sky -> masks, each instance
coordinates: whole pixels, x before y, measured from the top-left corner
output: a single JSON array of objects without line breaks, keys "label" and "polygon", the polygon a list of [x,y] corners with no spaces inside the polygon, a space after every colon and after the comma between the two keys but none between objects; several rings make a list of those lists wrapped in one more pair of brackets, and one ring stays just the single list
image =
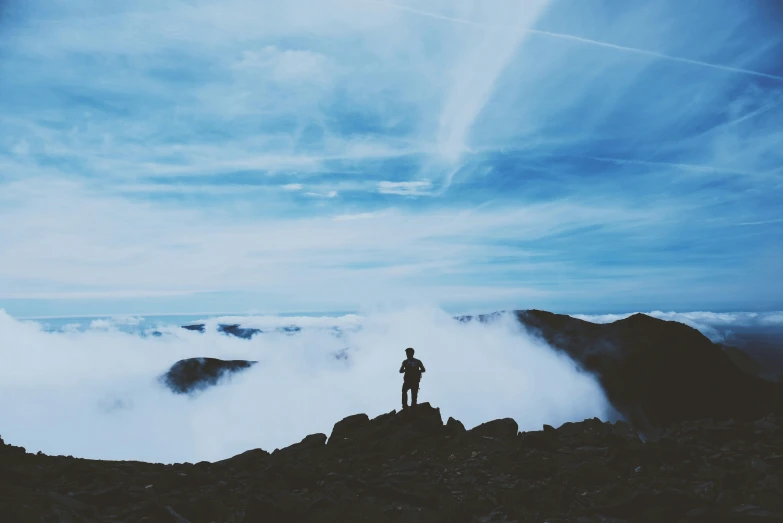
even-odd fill
[{"label": "sky", "polygon": [[0,308],[15,316],[45,315],[386,310],[423,303],[462,313],[526,307],[589,314],[650,310],[767,311],[783,309],[783,4],[774,0],[735,1],[461,0],[178,1],[0,0]]}]

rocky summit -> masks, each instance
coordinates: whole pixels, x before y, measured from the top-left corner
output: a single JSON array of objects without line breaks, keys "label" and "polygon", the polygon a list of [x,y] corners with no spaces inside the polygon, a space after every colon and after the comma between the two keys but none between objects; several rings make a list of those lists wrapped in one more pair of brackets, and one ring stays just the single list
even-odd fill
[{"label": "rocky summit", "polygon": [[251,367],[258,362],[243,360],[222,360],[215,358],[198,357],[180,360],[173,364],[166,373],[159,377],[159,381],[173,392],[180,394],[189,394],[217,384],[231,375]]},{"label": "rocky summit", "polygon": [[450,418],[444,424],[439,410],[426,403],[401,412],[391,412],[372,419],[363,414],[347,417],[336,424],[330,434],[311,434],[298,443],[270,453],[257,448],[223,461],[166,465],[149,463],[100,461],[26,453],[24,449],[0,443],[0,520],[11,523],[96,522],[172,523],[247,522],[431,522],[436,523],[499,522],[783,522],[783,420],[771,414],[755,421],[707,420],[674,422],[653,440],[642,440],[627,422],[610,423],[592,419],[520,434],[513,419],[494,420],[467,431],[461,422]]}]

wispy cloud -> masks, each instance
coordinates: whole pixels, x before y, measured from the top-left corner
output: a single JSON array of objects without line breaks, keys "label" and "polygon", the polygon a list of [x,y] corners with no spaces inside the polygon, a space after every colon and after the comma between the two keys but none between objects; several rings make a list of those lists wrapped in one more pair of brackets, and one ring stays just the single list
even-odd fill
[{"label": "wispy cloud", "polygon": [[495,84],[516,52],[528,29],[536,22],[538,16],[550,1],[540,0],[538,1],[494,6],[491,10],[496,20],[505,20],[508,25],[505,31],[483,31],[475,35],[466,35],[465,42],[466,52],[450,75],[453,83],[441,110],[438,136],[439,152],[444,159],[450,163],[456,162],[465,151],[468,134],[481,111],[493,94]]},{"label": "wispy cloud", "polygon": [[378,183],[378,192],[384,194],[392,194],[410,196],[427,195],[432,187],[432,183],[428,180],[421,180],[419,181],[393,182],[387,181],[382,181]]},{"label": "wispy cloud", "polygon": [[758,225],[762,225],[779,223],[783,222],[783,218],[777,218],[779,219],[761,220],[763,221],[745,222],[738,224],[742,226]]},{"label": "wispy cloud", "polygon": [[783,133],[783,36],[761,7],[716,0],[708,11],[671,3],[626,3],[619,7],[545,1],[521,2],[337,0],[258,3],[236,0],[162,4],[146,0],[131,5],[33,1],[25,3],[0,37],[0,245],[2,301],[36,308],[59,297],[67,310],[77,300],[164,310],[184,302],[202,310],[258,300],[288,306],[348,306],[389,298],[515,305],[512,295],[544,307],[574,309],[741,308],[749,304],[780,309],[779,261],[783,236],[779,214]]},{"label": "wispy cloud", "polygon": [[382,212],[368,212],[366,213],[346,214],[342,214],[334,217],[333,220],[338,221],[354,220],[365,219],[371,219],[382,215]]},{"label": "wispy cloud", "polygon": [[[406,12],[439,20],[483,28],[494,31],[507,31],[511,33],[518,33],[523,32],[571,41],[576,43],[633,53],[660,59],[673,61],[701,67],[706,67],[736,73],[745,74],[783,81],[783,76],[755,71],[751,70],[686,58],[648,50],[567,34],[524,27],[501,17],[494,22],[478,21],[444,15],[429,11],[409,7],[391,2],[387,2],[380,0],[356,0],[362,2],[379,5]],[[532,12],[538,11],[549,2],[541,2]]]},{"label": "wispy cloud", "polygon": [[242,53],[241,58],[231,65],[231,69],[245,73],[259,74],[258,79],[270,75],[279,82],[319,82],[327,80],[329,76],[329,58],[321,54],[307,50],[281,50],[275,46],[267,46],[258,51],[247,50]]},{"label": "wispy cloud", "polygon": [[[194,209],[128,201],[118,197],[98,197],[84,186],[51,180],[43,186],[35,182],[14,183],[2,199],[0,214],[4,223],[25,223],[24,229],[3,229],[0,277],[5,299],[128,297],[134,293],[152,296],[157,292],[175,294],[214,291],[284,293],[303,304],[310,298],[336,296],[357,304],[374,296],[413,296],[423,289],[427,299],[447,298],[457,287],[466,287],[462,275],[472,280],[473,296],[498,296],[482,279],[501,277],[515,266],[550,272],[551,257],[513,246],[513,242],[538,240],[591,224],[613,229],[621,236],[657,218],[659,211],[636,211],[580,206],[565,202],[519,208],[499,207],[476,210],[444,209],[421,212],[390,209],[380,212],[349,215],[275,218],[246,215],[244,219],[208,208]],[[469,277],[485,260],[508,259],[481,278]],[[27,202],[22,208],[7,204],[19,200]],[[525,285],[503,285],[505,292]]]},{"label": "wispy cloud", "polygon": [[334,190],[332,190],[325,193],[311,192],[306,192],[305,195],[313,197],[326,198],[334,198],[338,196],[338,192]]}]

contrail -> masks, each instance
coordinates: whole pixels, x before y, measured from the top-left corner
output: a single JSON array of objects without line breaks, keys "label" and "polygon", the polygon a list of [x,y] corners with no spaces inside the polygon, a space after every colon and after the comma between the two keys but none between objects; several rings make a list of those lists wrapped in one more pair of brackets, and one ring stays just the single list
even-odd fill
[{"label": "contrail", "polygon": [[445,177],[444,181],[439,190],[434,193],[433,192],[433,196],[440,196],[444,194],[450,187],[453,181],[454,177],[461,168],[461,165],[450,168]]},{"label": "contrail", "polygon": [[[569,154],[544,153],[539,156],[549,158],[566,158],[583,159],[620,165],[638,165],[656,167],[668,167],[690,171],[734,175],[741,175],[751,177],[766,177],[779,169],[776,169],[767,172],[749,171],[718,167],[703,164],[683,163],[661,161],[640,159],[631,159],[603,156],[596,156]],[[485,153],[498,151],[501,148],[497,146],[488,146],[473,150],[477,152]],[[502,148],[506,151],[526,151],[530,149],[529,147],[522,147],[508,146]],[[779,168],[783,171],[783,167]]]},{"label": "contrail", "polygon": [[582,158],[622,165],[628,164],[633,165],[660,166],[669,167],[700,172],[716,173],[725,174],[751,176],[764,176],[763,173],[752,171],[745,171],[716,167],[707,165],[669,162],[635,159],[625,159],[609,157],[591,156],[573,156],[577,158]]},{"label": "contrail", "polygon": [[[633,53],[660,59],[720,70],[735,73],[744,74],[776,80],[783,81],[783,76],[774,75],[746,69],[739,68],[695,60],[637,48],[619,45],[561,33],[532,29],[521,29],[526,32],[575,42]],[[479,27],[495,29],[502,28],[511,28],[510,26],[496,25],[490,25],[413,8],[381,0],[356,0],[363,3],[374,4],[431,18]]]},{"label": "contrail", "polygon": [[779,219],[773,219],[764,221],[748,222],[737,224],[740,226],[763,225],[766,224],[778,223],[783,222],[783,218]]},{"label": "contrail", "polygon": [[613,44],[570,35],[539,30],[530,29],[529,32],[582,43],[588,44],[635,53],[652,57],[715,69],[730,72],[745,74],[777,80],[783,82],[783,77],[751,70],[716,64],[689,59],[646,50]]},{"label": "contrail", "polygon": [[756,116],[767,112],[780,106],[783,102],[774,102],[769,104],[744,115],[733,120],[728,121],[715,126],[699,134],[690,138],[700,138],[704,136],[723,129],[737,125]]},{"label": "contrail", "polygon": [[381,0],[356,0],[359,2],[384,6],[401,11],[405,11],[427,17],[469,25],[481,27],[493,27],[485,24],[463,19],[443,15],[436,13],[421,10]]}]

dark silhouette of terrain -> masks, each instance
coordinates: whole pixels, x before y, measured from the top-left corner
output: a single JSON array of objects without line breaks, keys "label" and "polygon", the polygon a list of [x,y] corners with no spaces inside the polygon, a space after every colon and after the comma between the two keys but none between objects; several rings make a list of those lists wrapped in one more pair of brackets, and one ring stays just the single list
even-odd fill
[{"label": "dark silhouette of terrain", "polygon": [[[444,425],[439,410],[425,403],[401,412],[392,411],[372,419],[361,413],[336,422],[330,436],[315,433],[290,446],[270,453],[256,448],[222,461],[166,465],[128,461],[112,462],[33,454],[0,441],[0,522],[45,523],[131,522],[135,523],[376,522],[464,523],[561,522],[595,523],[642,522],[783,522],[783,417],[779,417],[781,386],[756,378],[752,360],[713,343],[691,327],[640,315],[601,326],[549,312],[516,311],[520,324],[597,375],[612,404],[632,423],[589,420],[520,434],[514,419],[493,420],[466,431],[462,423],[450,417]],[[227,375],[247,368],[256,362],[195,358],[175,363],[161,379],[176,392],[188,393],[214,384]],[[223,333],[243,337],[240,326]],[[490,322],[497,314],[474,318]]]},{"label": "dark silhouette of terrain", "polygon": [[243,360],[222,360],[214,358],[190,358],[176,362],[165,374],[160,377],[160,381],[175,393],[188,394],[215,385],[222,379],[233,373],[239,372],[252,366],[258,362]]},{"label": "dark silhouette of terrain", "polygon": [[697,330],[683,324],[639,314],[609,324],[594,324],[568,316],[535,310],[516,312],[518,319],[530,332],[538,334],[550,345],[566,353],[586,369],[596,375],[613,406],[635,426],[640,428],[663,427],[675,421],[703,418],[726,419],[757,419],[770,412],[780,412],[783,395],[783,385],[763,380],[740,369],[719,345],[714,344]]},{"label": "dark silhouette of terrain", "polygon": [[748,354],[739,348],[722,344],[717,344],[726,354],[737,367],[751,375],[772,382],[778,381],[777,373],[766,368],[760,363],[754,359]]},{"label": "dark silhouette of terrain", "polygon": [[723,343],[739,349],[753,359],[762,369],[762,375],[779,381],[783,380],[783,324],[771,325],[733,326],[725,332],[725,338]]},{"label": "dark silhouette of terrain", "polygon": [[[254,336],[266,332],[261,329],[255,328],[244,328],[237,324],[217,324],[217,330],[218,332],[244,339],[250,339]],[[275,327],[274,332],[292,334],[301,331],[301,327],[294,325]],[[182,328],[203,333],[206,331],[206,325],[202,323],[197,324],[183,325]]]},{"label": "dark silhouette of terrain", "polygon": [[12,523],[92,522],[173,523],[247,522],[292,523],[414,522],[425,523],[544,522],[782,522],[783,518],[783,423],[773,415],[754,421],[693,421],[672,424],[659,439],[642,442],[626,422],[604,423],[596,418],[520,434],[513,419],[494,420],[467,431],[459,421],[449,418],[445,425],[438,410],[425,403],[403,412],[392,412],[370,419],[364,413],[348,417],[335,424],[330,437],[313,433],[294,445],[270,453],[257,448],[222,461],[167,465],[126,461],[101,461],[26,453],[24,449],[0,443],[0,520]]},{"label": "dark silhouette of terrain", "polygon": [[243,328],[236,324],[230,325],[218,325],[218,331],[227,334],[232,335],[244,339],[251,339],[253,336],[262,332],[260,329],[250,328]]},{"label": "dark silhouette of terrain", "polygon": [[[244,339],[251,339],[254,335],[264,332],[260,329],[254,328],[243,328],[238,324],[219,324],[217,327],[218,332]],[[181,327],[185,329],[204,333],[206,328],[205,324],[193,324],[191,325],[185,325]]]}]

